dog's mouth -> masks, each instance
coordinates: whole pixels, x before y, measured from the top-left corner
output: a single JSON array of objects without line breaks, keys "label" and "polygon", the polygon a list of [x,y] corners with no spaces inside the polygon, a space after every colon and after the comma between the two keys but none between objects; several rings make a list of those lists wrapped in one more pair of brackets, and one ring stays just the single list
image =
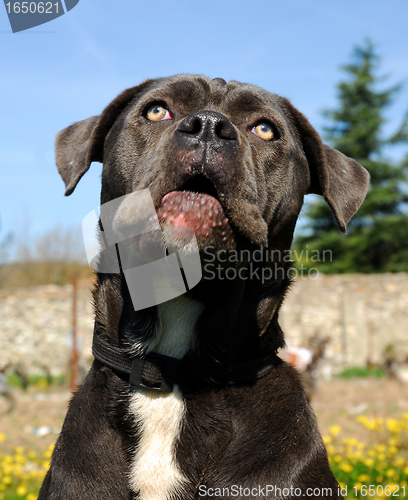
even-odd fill
[{"label": "dog's mouth", "polygon": [[193,230],[198,240],[206,239],[211,236],[226,242],[234,239],[233,233],[228,219],[220,202],[217,190],[212,182],[207,178],[201,175],[196,175],[188,180],[179,190],[169,192],[162,198],[160,207],[157,212],[158,218],[162,225],[168,225],[176,227],[186,227]]},{"label": "dog's mouth", "polygon": [[219,201],[219,198],[217,190],[212,182],[206,177],[198,174],[190,178],[181,188],[178,192],[189,192],[197,194],[205,194],[214,198]]}]

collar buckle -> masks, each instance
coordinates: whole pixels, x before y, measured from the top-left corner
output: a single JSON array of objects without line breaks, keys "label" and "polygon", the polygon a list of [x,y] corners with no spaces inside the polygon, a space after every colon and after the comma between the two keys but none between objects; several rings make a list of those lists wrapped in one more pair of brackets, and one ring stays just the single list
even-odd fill
[{"label": "collar buckle", "polygon": [[148,390],[159,392],[172,392],[176,376],[178,360],[171,357],[156,353],[150,353],[145,357],[137,357],[132,360],[129,381],[133,388],[142,388]]}]

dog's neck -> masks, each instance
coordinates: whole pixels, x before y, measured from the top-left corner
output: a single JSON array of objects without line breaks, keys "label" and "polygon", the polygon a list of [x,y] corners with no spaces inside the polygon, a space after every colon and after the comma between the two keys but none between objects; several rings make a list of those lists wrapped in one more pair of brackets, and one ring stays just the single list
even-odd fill
[{"label": "dog's neck", "polygon": [[183,295],[172,300],[158,305],[157,309],[158,313],[158,323],[154,335],[145,343],[143,350],[147,353],[154,352],[172,357],[178,359],[182,359],[194,345],[196,324],[200,315],[204,309],[204,304],[198,301]]},{"label": "dog's neck", "polygon": [[150,352],[154,352],[180,359],[193,347],[195,339],[195,329],[200,315],[205,308],[205,304],[200,300],[185,294],[150,308],[135,312],[125,282],[120,275],[112,275],[109,279],[99,273],[97,283],[94,290],[95,318],[98,325],[98,329],[108,341],[114,345],[122,346],[132,355],[144,355]]},{"label": "dog's neck", "polygon": [[278,310],[288,283],[284,280],[265,286],[249,280],[226,280],[202,282],[185,295],[153,307],[135,312],[124,278],[120,275],[112,275],[108,276],[100,274],[94,291],[95,317],[99,330],[107,341],[126,350],[130,354],[138,356],[153,352],[170,356],[179,359],[187,357],[189,365],[199,378],[206,380],[216,380],[229,365],[275,353],[283,344],[283,335],[277,321]]}]

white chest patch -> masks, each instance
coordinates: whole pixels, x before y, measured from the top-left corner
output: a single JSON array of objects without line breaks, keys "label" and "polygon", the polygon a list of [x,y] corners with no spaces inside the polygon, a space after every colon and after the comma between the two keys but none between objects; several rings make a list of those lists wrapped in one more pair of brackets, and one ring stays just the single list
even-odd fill
[{"label": "white chest patch", "polygon": [[[182,489],[186,480],[179,470],[175,461],[175,443],[179,435],[181,423],[185,412],[185,404],[179,387],[175,385],[172,393],[161,393],[139,389],[132,395],[129,411],[140,427],[141,436],[134,457],[130,472],[130,486],[133,491],[139,493],[140,500],[169,500],[176,491]],[[154,338],[149,343],[148,350],[171,356],[180,359],[185,355],[194,342],[194,330],[196,322],[204,307],[201,303],[186,298],[182,296],[175,300],[159,305],[160,324]]]}]

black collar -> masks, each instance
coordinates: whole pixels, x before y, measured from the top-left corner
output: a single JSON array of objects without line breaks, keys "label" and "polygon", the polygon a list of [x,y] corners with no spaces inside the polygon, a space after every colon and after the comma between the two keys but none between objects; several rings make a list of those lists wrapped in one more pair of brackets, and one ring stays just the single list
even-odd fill
[{"label": "black collar", "polygon": [[[156,353],[150,353],[145,356],[137,356],[133,357],[122,349],[111,345],[98,335],[95,328],[93,339],[92,352],[96,360],[113,370],[130,383],[132,387],[137,387],[153,391],[166,392],[172,392],[174,384],[191,385],[195,377],[181,369],[181,362],[174,358]],[[266,375],[282,362],[278,356],[274,355],[233,365],[230,372],[220,381],[215,385],[237,385],[254,381]]]}]

